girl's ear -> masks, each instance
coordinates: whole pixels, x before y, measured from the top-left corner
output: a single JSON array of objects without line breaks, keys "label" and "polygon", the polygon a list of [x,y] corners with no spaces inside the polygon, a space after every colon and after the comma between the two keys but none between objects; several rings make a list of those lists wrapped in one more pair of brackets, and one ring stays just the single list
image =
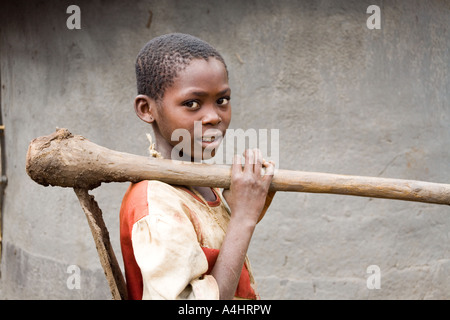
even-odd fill
[{"label": "girl's ear", "polygon": [[134,105],[135,111],[138,117],[145,122],[149,123],[153,123],[155,119],[154,115],[156,112],[156,102],[152,99],[149,97],[145,95],[139,95],[135,98]]}]

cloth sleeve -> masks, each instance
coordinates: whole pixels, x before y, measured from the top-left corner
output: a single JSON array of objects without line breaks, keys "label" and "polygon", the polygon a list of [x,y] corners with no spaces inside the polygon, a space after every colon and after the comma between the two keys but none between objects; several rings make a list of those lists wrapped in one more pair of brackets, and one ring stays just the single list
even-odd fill
[{"label": "cloth sleeve", "polygon": [[208,262],[198,242],[196,233],[192,224],[184,212],[168,206],[162,212],[160,208],[155,208],[146,216],[139,220],[133,225],[132,234],[132,244],[136,262],[141,270],[143,282],[143,299],[196,299],[207,300],[219,298],[219,292],[216,280],[210,275],[204,275],[208,269]]}]

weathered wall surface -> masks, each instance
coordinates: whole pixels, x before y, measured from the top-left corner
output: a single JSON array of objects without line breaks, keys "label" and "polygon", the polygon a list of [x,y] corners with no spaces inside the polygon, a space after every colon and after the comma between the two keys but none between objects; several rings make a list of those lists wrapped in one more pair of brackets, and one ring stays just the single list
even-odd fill
[{"label": "weathered wall surface", "polygon": [[[186,32],[202,38],[217,47],[227,61],[233,93],[233,128],[280,129],[280,168],[444,182],[450,183],[450,71],[449,1],[177,1],[16,1],[2,2],[0,11],[1,109],[5,127],[8,183],[2,213],[2,246],[0,299],[110,299],[110,294],[85,217],[72,190],[42,187],[29,179],[25,171],[25,157],[28,145],[33,138],[51,133],[58,127],[64,127],[108,148],[145,155],[149,128],[135,116],[132,105],[135,94],[134,60],[140,48],[151,38],[169,32]],[[450,299],[449,207],[407,202],[331,195],[278,193],[267,215],[257,228],[249,253],[262,299]],[[121,262],[118,228],[118,212],[126,184],[103,185],[93,192],[102,208],[116,254]],[[81,30],[68,30],[66,9],[72,3],[81,7]],[[381,7],[381,30],[368,30],[366,8],[373,4]],[[367,289],[367,268],[375,264],[381,269],[381,289]],[[81,268],[81,289],[69,290],[66,284],[70,264]]]}]

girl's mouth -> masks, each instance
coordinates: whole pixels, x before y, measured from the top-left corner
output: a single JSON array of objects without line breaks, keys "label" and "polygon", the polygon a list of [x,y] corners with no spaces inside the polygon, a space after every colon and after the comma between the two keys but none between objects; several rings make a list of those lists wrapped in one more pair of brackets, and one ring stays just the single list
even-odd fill
[{"label": "girl's mouth", "polygon": [[218,130],[213,130],[209,129],[211,130],[205,130],[207,131],[203,133],[201,137],[201,142],[207,144],[209,144],[215,142],[219,142],[222,138],[222,132],[221,132]]},{"label": "girl's mouth", "polygon": [[217,148],[220,144],[222,140],[222,134],[220,133],[218,133],[214,135],[206,135],[201,137],[201,140],[199,139],[201,142],[203,148],[208,148],[210,149]]},{"label": "girl's mouth", "polygon": [[202,142],[207,142],[205,143],[213,142],[217,139],[216,138],[215,136],[210,136],[212,137],[202,137]]}]

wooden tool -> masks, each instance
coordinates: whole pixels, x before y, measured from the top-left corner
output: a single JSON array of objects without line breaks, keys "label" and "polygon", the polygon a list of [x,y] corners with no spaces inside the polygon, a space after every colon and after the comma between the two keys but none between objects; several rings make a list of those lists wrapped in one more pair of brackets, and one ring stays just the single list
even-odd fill
[{"label": "wooden tool", "polygon": [[[170,184],[226,188],[230,186],[231,167],[227,166],[204,164],[152,158],[115,151],[100,146],[80,136],[73,135],[66,129],[59,129],[53,134],[35,139],[30,144],[27,156],[26,169],[30,177],[39,184],[73,188],[94,189],[102,183],[115,182],[136,182],[144,180],[159,180]],[[450,185],[446,184],[409,180],[309,172],[276,169],[270,189],[274,191],[286,191],[336,194],[415,201],[450,205]]]},{"label": "wooden tool", "polygon": [[[93,143],[81,136],[73,135],[66,129],[58,129],[52,134],[34,139],[29,146],[26,162],[26,170],[30,177],[39,184],[73,188],[87,217],[96,245],[100,260],[114,299],[123,299],[127,297],[125,282],[111,246],[107,229],[102,218],[102,212],[88,191],[108,182],[136,182],[144,180],[159,180],[170,184],[226,188],[230,187],[231,167],[150,158],[111,150]],[[420,181],[309,172],[295,171],[276,169],[270,189],[274,191],[287,191],[336,194],[415,201],[438,204],[450,205],[450,185]]]}]

